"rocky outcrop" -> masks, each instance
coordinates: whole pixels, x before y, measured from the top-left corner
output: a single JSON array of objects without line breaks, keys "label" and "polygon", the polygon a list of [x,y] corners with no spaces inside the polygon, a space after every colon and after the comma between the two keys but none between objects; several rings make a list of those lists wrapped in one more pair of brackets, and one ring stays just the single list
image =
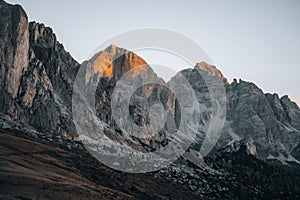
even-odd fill
[{"label": "rocky outcrop", "polygon": [[250,135],[248,138],[245,138],[239,141],[233,142],[220,149],[218,152],[218,154],[221,154],[227,152],[231,153],[233,152],[237,152],[241,150],[242,147],[244,149],[247,154],[255,156],[257,155],[256,145],[255,145],[253,140]]},{"label": "rocky outcrop", "polygon": [[35,58],[42,62],[45,68],[46,73],[48,76],[57,95],[61,97],[68,107],[71,108],[72,83],[75,78],[80,65],[75,61],[69,53],[64,50],[64,46],[57,41],[56,36],[53,32],[52,29],[41,24],[34,22],[29,23],[30,39],[30,45]]},{"label": "rocky outcrop", "polygon": [[0,47],[0,75],[1,79],[0,88],[1,92],[0,101],[0,108],[1,112],[11,119],[19,121],[36,129],[43,132],[50,132],[54,134],[70,135],[75,134],[75,128],[72,119],[71,112],[72,90],[73,81],[80,65],[65,51],[63,46],[57,41],[56,37],[51,28],[46,27],[42,24],[39,24],[34,22],[28,23],[27,16],[23,9],[18,5],[10,5],[1,0],[0,4],[1,14],[0,21],[1,25],[0,34],[1,38]]},{"label": "rocky outcrop", "polygon": [[72,94],[73,81],[75,78],[79,65],[56,39],[55,35],[50,28],[46,27],[42,24],[31,22],[29,25],[30,36],[29,40],[30,44],[29,59],[30,57],[29,67],[22,78],[21,86],[17,100],[23,109],[23,116],[19,117],[25,121],[27,120],[30,125],[41,131],[49,131],[55,134],[72,135],[76,133],[71,114]]},{"label": "rocky outcrop", "polygon": [[[265,94],[254,84],[240,80],[238,83],[235,79],[234,82],[228,86],[227,91],[228,106],[227,113],[227,123],[228,125],[224,135],[231,135],[231,140],[238,140],[251,136],[253,139],[257,149],[257,155],[261,158],[265,159],[271,155],[278,156],[283,154],[287,157],[289,157],[295,146],[299,143],[300,131],[298,127],[300,123],[299,116],[299,109],[297,105],[289,100],[286,96],[279,99],[278,95]],[[227,140],[226,142],[230,142],[228,139]]]},{"label": "rocky outcrop", "polygon": [[[145,61],[136,54],[128,50],[111,45],[104,50],[94,55],[90,60],[86,61],[82,64],[82,78],[80,75],[76,78],[81,80],[81,83],[86,85],[87,91],[91,88],[96,87],[95,91],[95,99],[96,115],[102,122],[106,124],[108,129],[104,131],[113,139],[119,141],[124,140],[136,147],[136,143],[139,142],[138,149],[149,150],[154,149],[166,144],[165,135],[166,130],[175,125],[174,118],[174,113],[176,110],[176,99],[170,90],[166,87],[166,83],[158,77]],[[159,134],[152,137],[146,138],[147,132],[139,132],[140,135],[131,134],[135,126],[144,127],[152,123],[156,123],[149,113],[150,108],[154,105],[160,103],[167,111],[166,116],[155,116],[158,117],[169,119],[169,126],[165,126],[160,132],[158,127],[155,132]],[[128,107],[124,108],[126,110],[120,110],[119,113],[123,113],[123,117],[120,121],[124,127],[119,127],[112,115],[112,101],[119,99],[118,95],[124,93],[128,93],[132,92],[132,96],[128,98]],[[113,93],[117,83],[118,82],[119,93],[113,97]],[[133,123],[125,123],[124,120],[132,117]],[[160,84],[147,83],[148,80],[155,81]],[[127,76],[126,80],[119,81],[123,78]],[[76,121],[83,122],[84,118]],[[129,91],[131,87],[136,89]],[[84,96],[90,96],[88,93]],[[82,127],[85,124],[80,123]],[[124,91],[122,88],[126,88]],[[121,102],[123,105],[125,102]],[[122,107],[120,105],[116,107]],[[85,118],[90,116],[85,116]]]},{"label": "rocky outcrop", "polygon": [[0,1],[0,67],[0,110],[6,114],[10,114],[11,119],[15,119],[17,114],[16,106],[13,100],[17,95],[21,79],[23,72],[27,70],[28,64],[29,39],[28,21],[27,16],[23,9],[19,5],[13,6],[8,4],[3,1]]}]

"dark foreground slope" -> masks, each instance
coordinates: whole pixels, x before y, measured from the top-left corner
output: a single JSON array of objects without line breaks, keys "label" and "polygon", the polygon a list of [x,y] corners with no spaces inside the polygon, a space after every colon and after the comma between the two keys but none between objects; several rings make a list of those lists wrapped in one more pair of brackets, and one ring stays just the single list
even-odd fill
[{"label": "dark foreground slope", "polygon": [[177,184],[168,182],[163,183],[152,177],[140,174],[124,174],[108,168],[100,164],[95,160],[85,151],[68,151],[56,146],[55,144],[48,144],[40,142],[31,138],[19,137],[13,134],[2,131],[0,135],[0,199],[166,199],[170,198],[175,199],[197,199],[195,195],[190,191]]},{"label": "dark foreground slope", "polygon": [[104,166],[91,156],[80,144],[70,140],[61,142],[54,141],[50,143],[40,138],[35,138],[23,132],[0,129],[0,199],[298,199],[300,195],[300,175],[297,169],[269,165],[248,153],[247,147],[242,144],[237,151],[221,151],[216,158],[205,158],[202,166],[197,166],[182,158],[175,163],[159,171],[146,174],[130,174],[117,171]]}]

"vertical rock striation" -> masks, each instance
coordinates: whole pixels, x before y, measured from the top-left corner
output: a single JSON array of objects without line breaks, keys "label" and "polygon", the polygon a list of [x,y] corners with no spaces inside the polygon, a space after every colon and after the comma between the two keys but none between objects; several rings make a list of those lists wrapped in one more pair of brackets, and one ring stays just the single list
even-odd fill
[{"label": "vertical rock striation", "polygon": [[80,65],[65,51],[63,46],[57,41],[56,37],[51,28],[46,27],[42,24],[39,24],[34,22],[28,23],[27,15],[19,5],[11,5],[0,0],[0,89],[1,93],[0,100],[0,111],[12,120],[17,120],[40,131],[45,131],[58,134],[75,134],[75,128],[73,123],[71,114],[72,88],[74,78]]},{"label": "vertical rock striation", "polygon": [[16,106],[13,100],[17,95],[22,75],[26,71],[28,67],[29,36],[28,23],[27,16],[23,9],[19,5],[13,6],[8,4],[3,1],[0,1],[0,67],[0,110],[7,114],[14,119],[17,117],[17,113]]}]

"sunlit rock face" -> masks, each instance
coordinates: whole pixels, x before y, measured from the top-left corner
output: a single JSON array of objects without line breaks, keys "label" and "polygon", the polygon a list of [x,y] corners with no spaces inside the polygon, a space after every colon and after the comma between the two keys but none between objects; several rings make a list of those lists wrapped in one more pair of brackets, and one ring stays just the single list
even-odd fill
[{"label": "sunlit rock face", "polygon": [[[92,62],[94,72],[97,73],[101,74],[101,77],[113,78],[117,80],[124,74],[133,68],[140,66],[147,64],[146,63],[143,59],[134,53],[122,48],[120,48],[114,45],[110,45],[110,46],[105,49],[105,50],[95,54],[91,60]],[[115,60],[120,60],[116,63],[117,61]],[[122,62],[124,63],[119,63]]]},{"label": "sunlit rock face", "polygon": [[220,70],[219,70],[214,66],[204,62],[201,62],[196,64],[195,69],[199,69],[201,71],[205,72],[206,75],[211,77],[220,78],[224,81],[225,85],[228,85],[229,82],[228,81],[224,75],[222,74]]},{"label": "sunlit rock face", "polygon": [[[99,53],[99,57],[95,57],[92,61],[93,62],[94,70],[99,68],[99,61],[105,56],[110,63],[103,63],[107,65],[101,65],[103,68],[103,72],[100,72],[99,77],[99,81],[97,86],[96,95],[96,106],[97,116],[103,121],[111,125],[115,128],[117,128],[111,115],[111,102],[112,94],[117,83],[120,78],[125,74],[131,70],[132,80],[135,79],[138,74],[144,70],[143,65],[147,65],[145,61],[137,55],[132,52],[126,50],[112,45],[103,51]],[[141,124],[141,122],[146,123],[147,119],[146,113],[142,114],[139,120]],[[144,107],[145,105],[140,104],[141,107]],[[154,75],[153,73],[148,76]],[[134,70],[131,69],[137,68]]]},{"label": "sunlit rock face", "polygon": [[[176,111],[176,99],[172,91],[167,88],[163,79],[159,78],[144,60],[136,54],[130,51],[111,45],[104,50],[96,54],[89,60],[84,62],[82,66],[84,80],[81,80],[90,88],[95,87],[95,100],[96,114],[99,119],[110,127],[108,132],[116,132],[108,134],[113,138],[119,140],[125,139],[131,143],[135,143],[137,141],[142,144],[142,148],[150,150],[166,144],[165,135],[166,130],[175,127],[174,114]],[[124,124],[127,130],[131,128],[130,126],[136,125],[140,127],[144,127],[151,123],[158,123],[159,121],[168,121],[168,126],[157,127],[157,133],[144,139],[127,135],[131,133],[124,132],[124,128],[119,127],[112,115],[112,110],[111,106],[112,102],[113,94],[116,84],[119,84],[119,88],[137,87],[133,91],[121,90],[116,95],[124,93],[133,93],[128,99],[129,104],[127,108],[129,116],[126,116],[126,110],[123,111],[124,115],[120,118],[130,118],[134,124]],[[161,104],[163,108],[153,111],[156,116],[153,122],[149,113],[151,108],[156,108],[154,104]],[[140,137],[146,137],[148,133],[140,132]],[[147,80],[152,80],[158,84],[147,83]],[[168,112],[159,112],[164,109]],[[116,96],[113,98],[117,99],[120,97]]]}]

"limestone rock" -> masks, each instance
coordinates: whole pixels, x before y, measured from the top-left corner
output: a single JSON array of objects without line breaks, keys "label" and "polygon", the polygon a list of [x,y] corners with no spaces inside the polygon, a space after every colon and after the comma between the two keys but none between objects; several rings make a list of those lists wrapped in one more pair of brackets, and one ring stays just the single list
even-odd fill
[{"label": "limestone rock", "polygon": [[28,64],[29,39],[28,22],[27,16],[23,9],[18,5],[12,5],[8,4],[3,1],[0,1],[0,67],[0,110],[9,115],[13,118],[16,118],[16,113],[15,106],[13,100],[17,95],[21,79],[23,72],[27,70]]},{"label": "limestone rock", "polygon": [[75,127],[72,121],[71,109],[73,81],[80,66],[71,56],[57,40],[51,28],[45,26],[34,22],[28,23],[27,16],[23,9],[18,5],[10,5],[1,0],[0,5],[1,12],[0,13],[0,38],[0,89],[1,93],[0,100],[0,109],[2,113],[8,116],[13,120],[19,121],[43,132],[48,131],[54,134],[75,134]]}]

